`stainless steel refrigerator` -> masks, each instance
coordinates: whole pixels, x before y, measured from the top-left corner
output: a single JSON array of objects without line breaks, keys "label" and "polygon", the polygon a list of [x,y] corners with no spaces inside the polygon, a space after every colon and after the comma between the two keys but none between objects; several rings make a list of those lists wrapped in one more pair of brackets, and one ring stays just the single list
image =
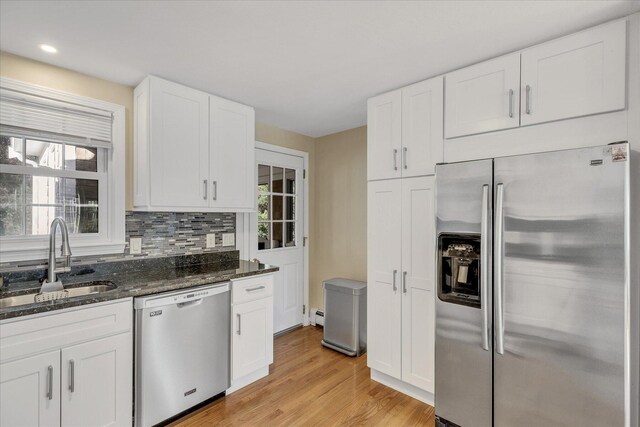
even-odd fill
[{"label": "stainless steel refrigerator", "polygon": [[629,300],[629,147],[626,142],[597,147],[438,165],[436,171],[438,266],[436,311],[435,408],[438,426],[483,427],[546,426],[629,426],[632,401],[630,370],[631,356],[629,319],[631,307]]}]

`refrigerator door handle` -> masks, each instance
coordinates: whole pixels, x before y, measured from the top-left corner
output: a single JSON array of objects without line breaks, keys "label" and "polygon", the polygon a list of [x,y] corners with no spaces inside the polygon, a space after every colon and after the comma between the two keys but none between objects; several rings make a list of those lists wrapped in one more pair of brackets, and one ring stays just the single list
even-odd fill
[{"label": "refrigerator door handle", "polygon": [[495,323],[496,345],[496,352],[502,356],[504,353],[504,336],[503,289],[503,269],[502,265],[503,253],[503,210],[504,188],[502,183],[498,183],[496,187],[497,194],[496,199],[495,241],[494,277],[495,289]]},{"label": "refrigerator door handle", "polygon": [[482,189],[482,208],[481,231],[481,299],[482,321],[482,348],[489,352],[488,313],[488,293],[489,267],[488,263],[489,257],[489,245],[488,232],[489,228],[488,201],[489,185],[485,184]]}]

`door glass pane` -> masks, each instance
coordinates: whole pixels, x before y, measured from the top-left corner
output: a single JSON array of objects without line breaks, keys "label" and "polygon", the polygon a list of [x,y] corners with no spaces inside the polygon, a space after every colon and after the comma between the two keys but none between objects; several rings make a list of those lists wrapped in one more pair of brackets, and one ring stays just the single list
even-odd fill
[{"label": "door glass pane", "polygon": [[272,219],[275,220],[282,220],[283,218],[283,196],[279,195],[273,195],[272,198],[272,204],[273,202],[272,211]]},{"label": "door glass pane", "polygon": [[77,146],[66,144],[65,147],[65,170],[71,170],[82,171],[97,172],[97,167],[98,163],[97,156],[97,148],[93,148]]},{"label": "door glass pane", "polygon": [[295,246],[295,223],[293,222],[286,222],[285,225],[285,244],[288,248],[289,247]]},{"label": "door glass pane", "polygon": [[288,220],[295,220],[295,197],[291,196],[287,196],[286,199],[286,212],[285,219]]},{"label": "door glass pane", "polygon": [[273,236],[272,240],[273,244],[273,248],[279,248],[283,247],[283,223],[281,222],[273,222]]},{"label": "door glass pane", "polygon": [[258,167],[258,192],[270,192],[270,166],[260,164]]},{"label": "door glass pane", "polygon": [[270,195],[260,194],[258,197],[258,221],[267,221],[270,219],[269,214],[269,205]]},{"label": "door glass pane", "polygon": [[286,169],[285,172],[285,192],[289,194],[295,194],[295,186],[296,182],[295,177],[295,170],[291,169]]},{"label": "door glass pane", "polygon": [[271,248],[270,234],[269,230],[270,226],[270,222],[258,222],[258,250],[269,249]]},{"label": "door glass pane", "polygon": [[0,163],[4,164],[15,165],[22,165],[24,157],[23,141],[21,138],[17,138],[5,136],[0,136]]},{"label": "door glass pane", "polygon": [[54,169],[62,169],[63,161],[62,144],[26,139],[26,166],[43,167]]},{"label": "door glass pane", "polygon": [[272,188],[272,192],[277,193],[282,193],[283,191],[283,168],[277,167],[273,167],[272,170],[273,174],[272,183],[273,183]]}]

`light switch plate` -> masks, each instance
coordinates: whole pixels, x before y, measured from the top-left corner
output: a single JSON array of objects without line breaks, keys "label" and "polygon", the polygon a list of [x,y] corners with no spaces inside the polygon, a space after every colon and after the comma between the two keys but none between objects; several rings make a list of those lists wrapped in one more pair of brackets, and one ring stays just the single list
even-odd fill
[{"label": "light switch plate", "polygon": [[141,254],[141,238],[130,238],[130,253],[133,254]]},{"label": "light switch plate", "polygon": [[211,233],[213,234],[207,234],[206,237],[206,247],[209,248],[214,248],[215,246],[215,233]]},{"label": "light switch plate", "polygon": [[233,233],[225,233],[222,235],[223,239],[223,246],[234,246],[235,244],[235,234]]}]

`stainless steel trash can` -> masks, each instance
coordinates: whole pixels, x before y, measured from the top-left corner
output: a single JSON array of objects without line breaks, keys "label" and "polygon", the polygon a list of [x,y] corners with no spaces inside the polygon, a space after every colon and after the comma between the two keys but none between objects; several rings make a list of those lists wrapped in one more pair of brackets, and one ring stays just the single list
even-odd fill
[{"label": "stainless steel trash can", "polygon": [[366,283],[342,278],[334,278],[323,282],[324,294],[324,337],[322,345],[350,356],[359,356],[366,351],[366,320],[367,316],[366,311],[367,304],[366,297]]}]

